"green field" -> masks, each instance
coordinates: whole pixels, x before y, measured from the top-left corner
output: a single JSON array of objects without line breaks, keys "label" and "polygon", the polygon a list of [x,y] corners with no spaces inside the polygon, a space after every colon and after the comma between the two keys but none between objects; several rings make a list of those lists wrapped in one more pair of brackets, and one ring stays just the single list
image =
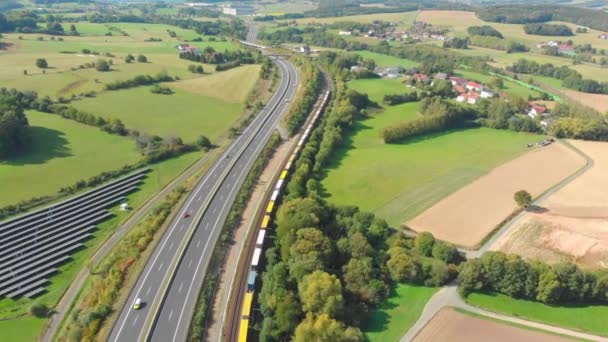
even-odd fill
[{"label": "green field", "polygon": [[[78,22],[74,24],[82,35],[57,37],[41,34],[8,33],[4,35],[3,41],[8,45],[4,50],[0,50],[0,82],[2,86],[38,92],[41,96],[66,97],[85,92],[102,90],[105,83],[113,81],[126,79],[143,74],[156,74],[163,71],[183,79],[199,76],[186,71],[192,62],[180,59],[176,46],[183,42],[199,37],[205,41],[189,43],[202,49],[209,46],[219,51],[239,49],[238,44],[220,37],[212,37],[200,35],[194,31],[161,24],[119,23],[102,24],[85,22]],[[99,72],[91,68],[86,68],[84,64],[96,62],[100,58],[113,61],[112,72]],[[144,54],[148,59],[148,63],[136,63],[126,64],[124,60],[127,54],[137,55]],[[39,57],[48,60],[49,68],[44,70],[37,68],[34,63]],[[214,66],[205,65],[205,70],[210,73],[215,70]],[[82,49],[91,50],[92,54],[83,54]],[[105,54],[110,53],[114,57],[107,57],[93,53]],[[174,31],[177,37],[171,37],[167,31]],[[69,30],[70,23],[64,23],[65,29]],[[152,38],[162,41],[145,41]],[[113,36],[105,36],[110,31]]]},{"label": "green field", "polygon": [[[4,341],[33,341],[37,340],[39,335],[43,328],[44,320],[29,316],[25,316],[15,320],[0,320],[0,338]],[[15,324],[15,322],[19,322],[19,324]]]},{"label": "green field", "polygon": [[377,308],[373,311],[371,319],[363,330],[370,342],[397,342],[417,320],[429,299],[437,292],[438,288],[420,286],[405,284],[400,284],[392,288],[390,296]]},{"label": "green field", "polygon": [[399,58],[393,56],[376,53],[368,51],[357,51],[356,53],[365,59],[371,59],[375,60],[376,64],[382,67],[397,66],[401,66],[407,68],[415,67],[419,64],[416,62],[411,60]]},{"label": "green field", "polygon": [[467,299],[470,304],[492,311],[529,320],[581,331],[584,331],[604,336],[608,336],[608,325],[606,325],[606,317],[608,317],[608,305],[568,306],[553,306],[531,301],[521,300],[498,294],[471,293]]},{"label": "green field", "polygon": [[[485,128],[452,131],[418,138],[397,144],[384,144],[380,137],[380,130],[390,124],[416,117],[418,103],[409,103],[397,106],[355,123],[354,132],[345,138],[344,145],[338,150],[322,182],[322,190],[331,202],[341,205],[358,205],[362,210],[371,211],[385,219],[393,226],[397,226],[412,218],[441,199],[496,167],[526,151],[526,143],[537,140],[536,136],[508,131],[502,131]],[[395,91],[396,83],[391,80],[357,80],[349,84],[350,88],[363,92],[371,92],[371,99],[378,100],[384,91],[389,94]]]},{"label": "green field", "polygon": [[23,156],[0,162],[0,184],[2,184],[2,194],[0,198],[0,206],[4,206],[37,196],[54,194],[61,188],[73,184],[82,179],[86,179],[102,172],[117,169],[127,164],[135,163],[140,159],[140,155],[135,146],[134,142],[126,138],[105,133],[99,129],[74,122],[52,114],[29,111],[27,115],[31,127],[32,137],[31,150]]},{"label": "green field", "polygon": [[[258,66],[244,66],[227,71],[195,80],[166,84],[174,89],[173,95],[162,95],[150,93],[150,87],[140,87],[124,90],[106,92],[96,97],[72,102],[73,106],[84,111],[107,118],[119,118],[129,128],[163,137],[172,135],[180,137],[187,142],[193,142],[201,135],[206,135],[213,141],[226,132],[242,114],[245,106],[245,98],[254,85],[257,78]],[[229,79],[241,77],[241,82],[218,82],[224,78]]]}]

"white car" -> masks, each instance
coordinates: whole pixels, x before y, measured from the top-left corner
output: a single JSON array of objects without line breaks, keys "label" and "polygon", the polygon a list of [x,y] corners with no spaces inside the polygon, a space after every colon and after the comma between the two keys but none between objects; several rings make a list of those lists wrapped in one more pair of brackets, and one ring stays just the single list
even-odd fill
[{"label": "white car", "polygon": [[142,304],[141,298],[137,298],[134,303],[133,308],[133,309],[138,310],[141,308],[141,304]]}]

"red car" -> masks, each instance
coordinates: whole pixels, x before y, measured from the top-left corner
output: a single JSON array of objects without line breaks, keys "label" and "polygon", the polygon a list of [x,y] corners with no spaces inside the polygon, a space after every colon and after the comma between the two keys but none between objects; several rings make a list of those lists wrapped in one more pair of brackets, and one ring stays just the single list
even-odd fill
[{"label": "red car", "polygon": [[189,218],[190,216],[190,214],[189,213],[185,213],[184,216],[184,218]]}]

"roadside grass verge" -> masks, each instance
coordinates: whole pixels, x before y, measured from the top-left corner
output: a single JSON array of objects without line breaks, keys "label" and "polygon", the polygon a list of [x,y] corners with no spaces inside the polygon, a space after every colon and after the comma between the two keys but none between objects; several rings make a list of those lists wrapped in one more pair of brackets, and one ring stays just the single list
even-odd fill
[{"label": "roadside grass verge", "polygon": [[397,284],[391,287],[390,295],[372,312],[371,321],[362,329],[370,342],[382,342],[399,341],[400,339],[418,319],[428,301],[438,290],[438,288],[421,286],[406,284]]},{"label": "roadside grass verge", "polygon": [[242,214],[253,191],[257,180],[268,162],[281,142],[280,134],[275,131],[259,156],[254,163],[236,197],[225,222],[218,242],[215,247],[201,288],[197,298],[197,302],[192,320],[189,327],[188,337],[187,341],[200,341],[205,337],[208,320],[209,306],[213,299],[219,280],[225,258],[227,254],[225,252],[232,240],[233,230],[237,227]]},{"label": "roadside grass verge", "polygon": [[105,133],[97,128],[88,126],[50,114],[33,111],[27,111],[27,117],[31,126],[32,140],[30,151],[21,156],[0,162],[0,182],[2,189],[0,196],[0,207],[12,204],[38,196],[54,194],[64,187],[72,185],[78,181],[97,175],[104,171],[114,170],[128,164],[134,164],[140,159],[140,155],[131,139]]},{"label": "roadside grass verge", "polygon": [[606,317],[608,317],[608,305],[587,305],[557,306],[549,305],[537,302],[516,299],[500,294],[478,293],[472,293],[467,297],[467,302],[473,305],[487,310],[520,318],[575,330],[582,331],[604,336],[608,336],[608,325],[606,325]]}]

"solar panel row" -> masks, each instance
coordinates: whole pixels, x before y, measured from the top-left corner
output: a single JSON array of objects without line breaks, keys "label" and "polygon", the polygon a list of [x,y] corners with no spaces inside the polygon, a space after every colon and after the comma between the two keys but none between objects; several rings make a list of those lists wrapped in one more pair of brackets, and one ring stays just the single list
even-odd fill
[{"label": "solar panel row", "polygon": [[125,195],[137,189],[149,169],[142,169],[105,185],[43,209],[0,223],[0,285],[0,297],[15,298],[24,296],[29,298],[43,293],[51,275],[56,272],[58,267],[71,259],[70,254],[84,246],[84,241],[91,237],[96,224],[114,215],[107,209],[126,199]]}]

